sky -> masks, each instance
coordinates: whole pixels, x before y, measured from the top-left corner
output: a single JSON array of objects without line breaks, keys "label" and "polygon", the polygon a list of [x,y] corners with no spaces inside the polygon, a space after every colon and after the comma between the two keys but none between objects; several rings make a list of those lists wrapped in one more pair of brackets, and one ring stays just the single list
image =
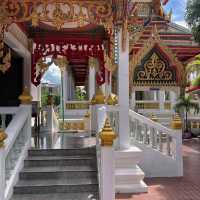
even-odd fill
[{"label": "sky", "polygon": [[186,8],[186,6],[187,0],[169,0],[169,2],[164,8],[166,12],[169,12],[171,8],[173,13],[173,19],[172,17],[173,22],[174,22],[185,27],[187,27],[187,25],[184,19]]},{"label": "sky", "polygon": [[[169,0],[169,2],[164,8],[165,12],[168,13],[172,9],[173,14],[172,19],[172,21],[182,26],[187,27],[187,25],[184,19],[186,7],[187,0]],[[49,83],[60,84],[61,76],[59,68],[53,64],[49,67],[49,70],[47,71],[42,79],[42,82]]]}]

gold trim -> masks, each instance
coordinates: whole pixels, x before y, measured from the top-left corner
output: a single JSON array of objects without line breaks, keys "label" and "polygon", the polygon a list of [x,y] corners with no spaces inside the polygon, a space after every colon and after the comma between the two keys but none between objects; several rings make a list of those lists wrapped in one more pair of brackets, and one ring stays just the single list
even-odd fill
[{"label": "gold trim", "polygon": [[115,132],[114,133],[112,129],[109,121],[108,118],[107,118],[105,122],[105,124],[102,130],[99,135],[99,136],[101,140],[101,146],[113,146],[113,143],[116,138],[117,138],[117,134]]},{"label": "gold trim", "polygon": [[174,129],[182,129],[182,121],[179,114],[177,113],[176,113],[173,118],[171,124],[171,128]]},{"label": "gold trim", "polygon": [[25,87],[23,91],[22,95],[19,96],[19,100],[21,101],[21,104],[31,104],[32,100],[32,96],[31,96],[29,91],[27,87]]},{"label": "gold trim", "polygon": [[106,102],[108,105],[114,105],[118,104],[118,97],[114,94],[110,94],[107,99]]},{"label": "gold trim", "polygon": [[158,119],[156,115],[155,114],[151,114],[150,119],[155,122],[158,122]]},{"label": "gold trim", "polygon": [[1,129],[0,130],[0,148],[3,148],[5,146],[4,143],[5,139],[8,137],[6,133]]},{"label": "gold trim", "polygon": [[98,88],[95,95],[95,104],[105,104],[105,97],[101,89],[99,88]]}]

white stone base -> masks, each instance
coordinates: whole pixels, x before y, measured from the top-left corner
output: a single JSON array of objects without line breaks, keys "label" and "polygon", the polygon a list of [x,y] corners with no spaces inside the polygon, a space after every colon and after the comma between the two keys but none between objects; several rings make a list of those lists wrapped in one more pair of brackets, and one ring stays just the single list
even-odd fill
[{"label": "white stone base", "polygon": [[115,151],[115,189],[116,193],[140,193],[147,192],[148,188],[146,184],[143,181],[145,175],[143,171],[137,165],[140,161],[142,157],[142,151],[138,148],[135,146],[125,150],[119,150]]},{"label": "white stone base", "polygon": [[120,185],[116,185],[115,188],[116,193],[121,193],[119,194],[127,193],[125,194],[130,193],[144,193],[148,192],[148,187],[143,181],[139,181],[141,182],[137,184],[132,184]]}]

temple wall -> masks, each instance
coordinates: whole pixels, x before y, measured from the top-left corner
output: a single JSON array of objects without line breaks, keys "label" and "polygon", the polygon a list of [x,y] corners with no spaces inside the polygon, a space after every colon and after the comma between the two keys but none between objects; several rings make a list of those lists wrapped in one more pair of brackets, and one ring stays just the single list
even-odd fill
[{"label": "temple wall", "polygon": [[8,32],[6,32],[5,37],[5,43],[16,52],[24,59],[23,70],[23,85],[29,88],[31,88],[31,53],[29,50],[29,42],[27,37],[16,24],[12,24],[8,29]]}]

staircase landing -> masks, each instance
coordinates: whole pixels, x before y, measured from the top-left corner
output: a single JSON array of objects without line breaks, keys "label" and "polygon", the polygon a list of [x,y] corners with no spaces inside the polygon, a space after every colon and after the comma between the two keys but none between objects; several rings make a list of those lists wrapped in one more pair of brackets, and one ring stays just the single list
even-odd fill
[{"label": "staircase landing", "polygon": [[32,149],[29,150],[28,155],[24,162],[24,167],[19,175],[19,180],[14,189],[14,194],[11,200],[83,200],[98,200],[99,192],[97,173],[96,150],[93,138],[86,137],[76,133],[61,133],[53,136],[49,134],[42,134],[38,140],[38,144],[35,146],[33,141]]},{"label": "staircase landing", "polygon": [[69,149],[91,147],[96,145],[96,138],[92,137],[89,137],[88,133],[84,132],[72,132],[60,133],[56,133],[52,134],[47,132],[42,132],[36,137],[32,137],[32,148],[35,149]]}]

